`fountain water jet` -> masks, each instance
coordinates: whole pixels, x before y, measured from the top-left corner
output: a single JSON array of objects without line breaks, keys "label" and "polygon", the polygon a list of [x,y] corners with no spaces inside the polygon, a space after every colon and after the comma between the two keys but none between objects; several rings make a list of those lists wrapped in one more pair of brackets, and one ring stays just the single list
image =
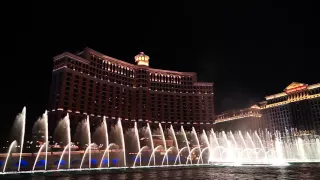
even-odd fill
[{"label": "fountain water jet", "polygon": [[[216,143],[216,147],[220,147],[220,145],[215,133],[212,128],[211,131],[212,138],[215,142]],[[221,162],[221,150],[219,149],[218,148],[219,152],[219,159]],[[210,156],[209,161],[213,161],[214,160],[212,156]],[[213,147],[211,147],[212,152],[213,151]],[[212,154],[213,156],[213,153],[209,153]],[[211,146],[213,146],[212,144]]]},{"label": "fountain water jet", "polygon": [[66,127],[65,127],[67,130],[67,142],[68,142],[66,146],[66,147],[69,146],[70,146],[70,148],[68,150],[68,169],[70,169],[71,164],[71,134],[70,125],[70,121],[69,114],[67,114],[63,119],[63,120],[66,125]]},{"label": "fountain water jet", "polygon": [[22,121],[21,123],[22,123],[21,141],[20,142],[20,154],[19,158],[18,171],[20,171],[21,163],[23,148],[24,142],[25,132],[26,116],[26,107],[24,107],[20,116],[22,116],[18,119]]},{"label": "fountain water jet", "polygon": [[110,158],[109,150],[111,146],[116,146],[116,144],[115,143],[111,143],[107,146],[106,150],[105,150],[100,162],[100,166],[99,166],[101,169],[103,161],[106,153],[108,152],[108,157],[107,155],[108,160],[108,169],[110,167],[110,163],[109,162],[110,162],[109,158]]},{"label": "fountain water jet", "polygon": [[[89,144],[85,151],[81,161],[81,163],[79,168],[82,169],[82,167],[85,157],[89,150],[90,152],[91,148],[91,146],[94,144]],[[89,169],[90,167],[91,163],[90,160],[91,162],[90,154],[89,152]]]},{"label": "fountain water jet", "polygon": [[[200,161],[200,157],[202,161],[203,160],[202,157],[203,153],[205,150],[209,150],[209,155],[210,157],[210,148],[208,147],[204,147],[206,148],[203,148],[198,159],[197,165],[198,164],[199,165]],[[209,163],[209,158],[208,159],[208,165]],[[203,162],[202,163],[203,165]]]},{"label": "fountain water jet", "polygon": [[296,144],[298,152],[298,153],[302,161],[306,161],[307,157],[306,159],[306,155],[303,145],[304,144],[302,139],[299,137],[300,138],[296,139]]},{"label": "fountain water jet", "polygon": [[122,126],[121,119],[118,119],[117,125],[119,126],[121,134],[122,147],[123,151],[123,157],[124,167],[126,167],[126,155],[125,144],[123,130]]},{"label": "fountain water jet", "polygon": [[48,153],[49,139],[48,124],[48,117],[47,112],[46,110],[43,116],[45,125],[45,141],[46,147],[45,152],[46,150],[45,159],[45,168],[44,168],[46,171],[47,167]]},{"label": "fountain water jet", "polygon": [[[155,154],[156,150],[162,147],[161,145],[160,145],[156,147],[153,151],[150,157],[149,161],[148,166],[150,166],[152,156],[153,157],[155,161]],[[154,165],[156,165],[155,162]]]},{"label": "fountain water jet", "polygon": [[[159,126],[162,138],[165,152],[167,152],[167,149],[166,142],[163,130],[161,123],[159,123]],[[168,163],[168,158],[167,160],[167,165]]]},{"label": "fountain water jet", "polygon": [[[147,127],[149,135],[151,145],[152,151],[153,153],[154,149],[154,146],[152,134],[151,129],[149,123],[147,123]],[[155,164],[155,157],[154,159],[154,166]],[[151,155],[150,158],[152,157]]]},{"label": "fountain water jet", "polygon": [[[108,149],[109,144],[108,129],[106,121],[106,117],[104,115],[103,118],[103,124],[105,131],[105,135],[106,145],[105,143],[106,148],[101,160],[100,164],[100,168],[101,168],[102,162],[104,158],[106,151],[108,154],[108,161],[109,159],[109,151],[107,151]],[[108,168],[109,166],[109,160],[108,162]]]},{"label": "fountain water jet", "polygon": [[133,165],[134,168],[138,157],[139,155],[140,158],[140,167],[141,165],[141,153],[144,149],[149,148],[148,146],[144,146],[141,148],[140,149],[135,158]]},{"label": "fountain water jet", "polygon": [[200,148],[198,147],[194,147],[196,148],[193,148],[187,158],[186,164],[188,164],[188,163],[189,158],[192,165],[192,161],[191,156],[193,152],[197,149],[199,149],[199,150],[201,154]]},{"label": "fountain water jet", "polygon": [[[57,170],[60,169],[60,165],[63,157],[67,148],[69,148],[70,150],[71,146],[70,148],[71,144],[71,143],[67,145],[66,145],[61,155],[58,163]],[[70,169],[70,163],[68,168]],[[70,157],[70,154],[69,155]]]},{"label": "fountain water jet", "polygon": [[265,161],[268,161],[268,159],[265,148],[260,137],[257,132],[256,130],[255,133],[255,134],[258,139],[259,142],[262,149],[263,149],[265,156]]},{"label": "fountain water jet", "polygon": [[[41,147],[40,147],[35,160],[34,163],[32,171],[36,170],[35,169],[35,167],[41,152],[44,147],[47,146],[45,142],[42,146],[41,144]],[[45,164],[47,163],[46,161]]]},{"label": "fountain water jet", "polygon": [[[91,136],[90,125],[89,116],[87,116],[86,124],[87,128],[88,141],[89,155],[89,168],[91,168],[91,147],[92,145],[91,140]],[[85,157],[85,154],[84,155]]]},{"label": "fountain water jet", "polygon": [[15,145],[17,144],[16,140],[15,140],[10,144],[7,155],[3,169],[3,172],[5,172],[8,160],[11,153],[12,149],[14,146]]},{"label": "fountain water jet", "polygon": [[165,154],[162,161],[162,166],[163,166],[165,158],[167,159],[167,167],[169,165],[168,162],[168,152],[172,149],[177,147],[171,146],[173,147],[171,147],[165,151]]},{"label": "fountain water jet", "polygon": [[[176,137],[175,132],[172,125],[171,124],[170,128],[172,132],[175,144],[175,146],[178,152],[179,152],[179,147]],[[179,161],[181,165],[181,160],[179,156]]]},{"label": "fountain water jet", "polygon": [[[183,126],[181,126],[181,130],[184,136],[184,140],[185,138],[187,149],[188,147],[189,155],[191,153],[188,140],[185,132]],[[188,159],[187,160],[188,162]],[[192,162],[191,163],[192,165]]]},{"label": "fountain water jet", "polygon": [[[136,136],[138,148],[138,152],[140,152],[141,148],[140,149],[141,145],[140,147],[140,141],[139,134],[137,126],[137,122],[135,122],[134,125],[135,136]],[[141,153],[140,155],[140,167],[141,165]],[[135,165],[135,162],[134,163]]]},{"label": "fountain water jet", "polygon": [[[178,158],[180,159],[180,155],[183,150],[188,149],[188,147],[185,147],[181,148],[176,157],[174,165],[176,165],[176,162]],[[181,161],[180,160],[180,165],[181,165]],[[188,156],[190,154],[189,152]],[[187,161],[188,161],[188,160],[187,159]]]}]

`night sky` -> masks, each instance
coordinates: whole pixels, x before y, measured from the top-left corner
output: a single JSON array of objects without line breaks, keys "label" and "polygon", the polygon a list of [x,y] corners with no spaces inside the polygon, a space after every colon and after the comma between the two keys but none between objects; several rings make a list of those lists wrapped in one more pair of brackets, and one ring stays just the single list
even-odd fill
[{"label": "night sky", "polygon": [[215,109],[216,113],[231,109],[244,108],[263,100],[266,95],[278,93],[293,81],[310,84],[319,83],[320,36],[319,17],[319,5],[311,1],[286,2],[274,1],[260,2],[252,1],[209,1],[205,3],[198,1],[128,1],[102,2],[85,1],[63,2],[53,1],[29,4],[19,18],[19,24],[15,26],[11,40],[10,53],[1,53],[2,64],[1,107],[0,111],[2,124],[0,131],[9,132],[15,117],[25,104],[27,108],[27,119],[29,126],[45,111],[48,98],[51,80],[52,64],[52,57],[65,51],[75,52],[85,47],[89,47],[102,53],[130,63],[135,63],[133,57],[141,51],[150,56],[150,66],[154,68],[182,71],[197,72],[199,81],[211,82],[215,83]]}]

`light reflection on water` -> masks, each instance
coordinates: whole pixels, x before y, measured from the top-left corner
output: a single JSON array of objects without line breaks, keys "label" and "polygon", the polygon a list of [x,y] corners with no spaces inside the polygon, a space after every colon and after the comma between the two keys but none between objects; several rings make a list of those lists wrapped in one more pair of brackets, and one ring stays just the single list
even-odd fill
[{"label": "light reflection on water", "polygon": [[311,179],[320,180],[320,164],[296,164],[294,165],[279,167],[250,166],[225,167],[221,167],[217,166],[208,168],[204,168],[172,169],[150,169],[142,170],[138,172],[132,172],[120,173],[122,172],[105,173],[97,171],[98,172],[88,172],[88,174],[70,173],[69,174],[65,173],[56,174],[54,173],[31,175],[20,175],[19,177],[15,176],[0,177],[0,179],[4,179],[8,178],[13,179],[47,180],[116,180],[162,180],[166,179],[175,180],[181,180],[224,179],[259,179],[263,180],[274,179],[299,179],[303,180],[308,179],[313,180]]}]

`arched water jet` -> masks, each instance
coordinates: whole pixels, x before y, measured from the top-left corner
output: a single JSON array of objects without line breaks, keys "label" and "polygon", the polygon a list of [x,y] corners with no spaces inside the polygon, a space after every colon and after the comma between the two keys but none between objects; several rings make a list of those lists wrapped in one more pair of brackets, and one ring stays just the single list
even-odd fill
[{"label": "arched water jet", "polygon": [[[60,165],[63,157],[67,148],[69,148],[70,150],[71,146],[70,148],[71,144],[69,144],[66,146],[65,147],[61,155],[58,163],[57,170],[61,169],[60,168]],[[70,169],[70,164],[68,168]],[[69,156],[70,156],[70,155],[69,154]]]},{"label": "arched water jet", "polygon": [[[210,148],[208,147],[204,147],[206,148],[203,148],[200,154],[200,156],[202,160],[202,165],[203,163],[203,161],[202,156],[204,151],[207,150],[209,151],[209,157],[210,155]],[[198,158],[198,160],[197,164],[199,164],[200,160],[200,158]],[[209,159],[208,157],[208,162],[207,162],[209,165]]]},{"label": "arched water jet", "polygon": [[4,173],[6,169],[7,163],[9,159],[13,146],[17,144],[16,140],[15,140],[10,144],[7,155],[3,169],[3,173]]},{"label": "arched water jet", "polygon": [[139,155],[140,158],[140,167],[141,165],[141,153],[144,149],[149,148],[148,146],[144,146],[141,148],[140,149],[135,158],[133,165],[134,168],[138,157]]},{"label": "arched water jet", "polygon": [[21,114],[20,115],[22,126],[21,138],[20,145],[20,153],[19,158],[18,171],[20,171],[21,163],[23,149],[24,141],[25,133],[26,117],[26,107],[24,107]]},{"label": "arched water jet", "polygon": [[[183,126],[181,126],[181,130],[184,136],[184,140],[185,138],[187,149],[188,147],[189,155],[191,153],[188,140],[185,132]],[[188,163],[188,160],[187,161]],[[192,165],[192,162],[191,163]]]},{"label": "arched water jet", "polygon": [[193,148],[187,158],[186,165],[188,164],[188,163],[189,158],[192,165],[192,161],[191,156],[193,152],[197,149],[199,149],[199,150],[201,154],[200,148],[198,147],[194,147],[196,148]]},{"label": "arched water jet", "polygon": [[[40,154],[42,150],[45,146],[47,146],[45,142],[42,146],[41,144],[41,147],[40,147],[35,160],[34,163],[32,171],[34,171],[36,164],[38,160]],[[45,164],[47,163],[46,161]]]},{"label": "arched water jet", "polygon": [[[183,150],[188,149],[188,147],[184,147],[181,149],[180,150],[177,155],[175,160],[174,165],[176,165],[176,162],[179,157],[179,161],[180,159],[180,155]],[[188,156],[190,154],[188,151]],[[181,162],[180,160],[180,164],[181,166]]]},{"label": "arched water jet", "polygon": [[[152,152],[154,151],[154,146],[152,134],[151,129],[149,123],[147,123],[147,127],[150,140],[151,144]],[[155,157],[154,159],[154,165],[155,163]]]},{"label": "arched water jet", "polygon": [[112,144],[109,144],[104,152],[104,155],[103,153],[101,160],[99,168],[100,167],[101,169],[103,161],[106,153],[108,153],[108,157],[107,155],[108,161],[108,169],[110,166],[110,162],[109,164],[110,160],[109,157],[110,159],[110,155],[109,150],[111,146],[118,146],[114,143],[110,143]]},{"label": "arched water jet", "polygon": [[[141,145],[140,147],[140,141],[139,134],[137,126],[137,122],[135,122],[134,125],[135,134],[137,141],[138,148],[138,152],[140,152],[141,148],[140,150]],[[139,158],[140,162],[140,167],[141,165],[141,153],[140,156],[140,160]],[[134,163],[135,165],[135,162]]]},{"label": "arched water jet", "polygon": [[162,167],[165,159],[166,157],[167,160],[167,165],[169,165],[168,162],[168,152],[172,149],[177,147],[171,146],[173,147],[171,147],[168,149],[167,150],[165,153],[165,154],[162,161]]},{"label": "arched water jet", "polygon": [[[89,150],[90,152],[91,146],[94,144],[89,144],[85,151],[81,161],[80,167],[78,168],[82,169],[82,167],[85,157],[88,152]],[[89,169],[90,167],[91,161],[90,163],[91,159],[89,159]],[[89,154],[90,156],[90,153]]]},{"label": "arched water jet", "polygon": [[149,167],[150,165],[152,156],[154,159],[154,167],[156,165],[155,160],[155,154],[156,150],[162,147],[161,145],[160,145],[156,147],[153,151],[150,157],[148,164]]},{"label": "arched water jet", "polygon": [[[167,152],[167,149],[166,142],[163,130],[161,123],[159,123],[159,126],[162,138],[163,142],[163,144],[165,152]],[[168,158],[167,160],[167,165],[168,163]]]}]

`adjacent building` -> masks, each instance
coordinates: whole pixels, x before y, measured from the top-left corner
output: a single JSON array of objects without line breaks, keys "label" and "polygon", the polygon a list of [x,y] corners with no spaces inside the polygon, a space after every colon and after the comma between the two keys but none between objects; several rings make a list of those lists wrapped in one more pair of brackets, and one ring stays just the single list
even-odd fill
[{"label": "adjacent building", "polygon": [[295,128],[299,131],[314,131],[320,132],[320,83],[318,84],[308,85],[303,83],[293,82],[280,93],[272,95],[266,97],[266,101],[261,103],[264,118],[267,123],[267,128],[274,131],[279,129],[282,133],[287,129]]},{"label": "adjacent building", "polygon": [[231,130],[235,129],[248,130],[267,129],[270,131],[279,131],[284,134],[288,130],[294,129],[298,131],[302,131],[308,133],[315,133],[320,134],[320,83],[311,85],[295,82],[294,82],[285,88],[283,92],[265,97],[265,101],[258,103],[258,104],[247,109],[238,110],[224,113],[216,116],[215,125],[215,129],[222,129]]},{"label": "adjacent building", "polygon": [[50,117],[50,121],[53,125],[67,113],[71,116],[72,122],[76,123],[88,114],[93,119],[92,123],[104,116],[111,122],[115,122],[119,117],[124,122],[139,121],[153,123],[158,123],[197,126],[203,124],[212,124],[214,121],[214,105],[213,101],[214,95],[213,83],[202,82],[198,82],[196,73],[192,72],[182,72],[167,70],[156,69],[149,67],[149,57],[142,52],[134,57],[136,64],[133,64],[107,56],[89,48],[85,48],[82,52],[75,54],[67,52],[61,54],[54,57],[54,66],[52,74],[52,82],[49,105]]},{"label": "adjacent building", "polygon": [[237,130],[244,131],[252,131],[261,129],[263,126],[263,122],[262,118],[261,109],[259,106],[255,105],[249,108],[237,110],[230,110],[216,116],[215,118],[215,122],[214,129],[218,131],[239,131]]}]

